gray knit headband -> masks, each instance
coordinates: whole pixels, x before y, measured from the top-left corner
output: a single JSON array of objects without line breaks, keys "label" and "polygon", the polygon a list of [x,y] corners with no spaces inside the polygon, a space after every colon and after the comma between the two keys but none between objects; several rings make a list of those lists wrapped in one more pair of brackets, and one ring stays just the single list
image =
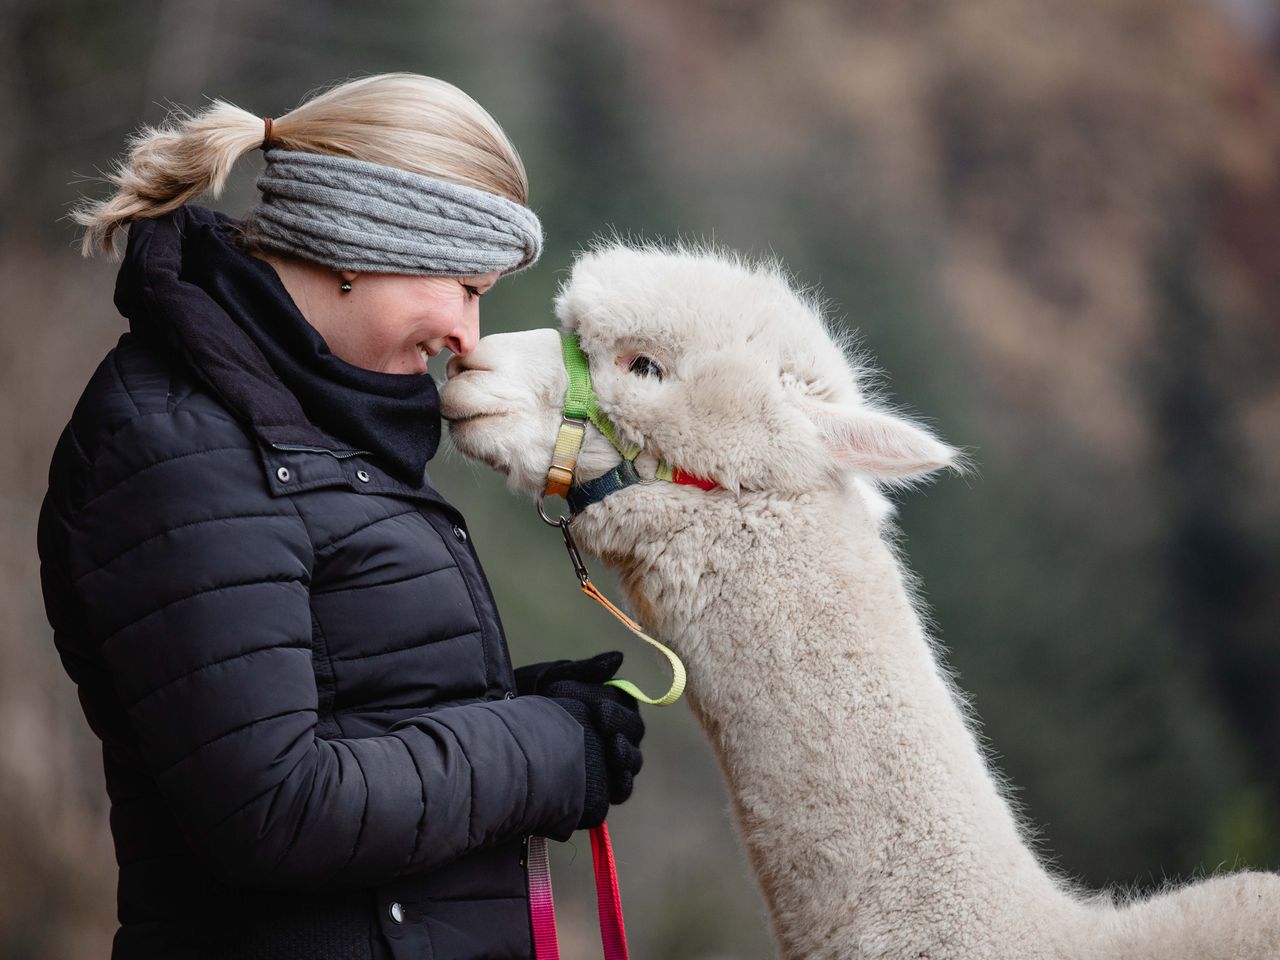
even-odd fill
[{"label": "gray knit headband", "polygon": [[346,157],[272,149],[265,152],[267,166],[255,181],[263,197],[253,211],[257,240],[264,246],[290,253],[333,268],[354,271],[427,275],[464,276],[497,271],[510,274],[536,262],[542,250],[542,229],[539,219],[529,208],[496,194],[384,165]]}]

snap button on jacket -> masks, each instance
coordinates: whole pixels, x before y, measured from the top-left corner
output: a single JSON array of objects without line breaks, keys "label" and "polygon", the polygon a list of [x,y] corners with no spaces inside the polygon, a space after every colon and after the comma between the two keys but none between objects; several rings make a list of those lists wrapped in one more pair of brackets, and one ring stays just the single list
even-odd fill
[{"label": "snap button on jacket", "polygon": [[190,244],[226,227],[225,217],[184,207],[168,217],[133,225],[128,266],[138,289],[126,291],[133,327],[99,366],[57,444],[38,533],[44,594],[55,643],[94,733],[100,738],[119,876],[117,933],[111,958],[307,958],[311,960],[525,957],[532,955],[522,838],[535,833],[566,840],[582,813],[583,732],[567,713],[545,697],[508,697],[515,680],[497,612],[462,517],[425,481],[416,488],[391,471],[383,457],[326,434],[313,423],[256,419],[255,389],[221,390],[218,372],[156,333],[168,310],[193,311],[228,343],[238,375],[272,392],[282,385],[227,311],[183,277]]}]

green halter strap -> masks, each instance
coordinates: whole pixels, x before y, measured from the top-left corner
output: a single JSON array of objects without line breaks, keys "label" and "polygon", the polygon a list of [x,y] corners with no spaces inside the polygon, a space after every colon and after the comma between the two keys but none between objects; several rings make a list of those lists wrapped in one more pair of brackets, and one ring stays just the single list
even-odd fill
[{"label": "green halter strap", "polygon": [[564,364],[569,378],[569,385],[564,404],[564,417],[589,421],[602,433],[626,460],[634,460],[641,451],[641,447],[627,447],[620,441],[615,427],[609,419],[599,408],[592,383],[588,359],[581,349],[578,335],[571,333],[561,333]]},{"label": "green halter strap", "polygon": [[[617,450],[625,462],[633,466],[643,447],[628,446],[621,439],[615,426],[599,408],[592,383],[588,359],[582,350],[578,335],[564,331],[561,335],[563,363],[570,381],[563,405],[562,421],[558,433],[544,495],[567,496],[574,483],[574,468],[585,438],[586,423],[591,423]],[[675,480],[675,469],[663,462],[658,463],[654,479]]]}]

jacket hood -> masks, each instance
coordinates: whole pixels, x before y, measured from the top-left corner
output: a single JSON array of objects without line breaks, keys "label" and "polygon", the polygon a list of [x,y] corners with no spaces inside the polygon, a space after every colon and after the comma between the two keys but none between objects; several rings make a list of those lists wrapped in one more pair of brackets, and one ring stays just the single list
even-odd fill
[{"label": "jacket hood", "polygon": [[267,445],[319,447],[339,455],[362,452],[379,457],[401,478],[415,486],[423,484],[425,467],[438,447],[441,429],[438,394],[432,376],[390,374],[358,368],[333,355],[319,332],[303,317],[272,266],[243,250],[237,241],[240,222],[207,208],[187,204],[161,217],[137,221],[130,225],[127,250],[117,278],[114,301],[135,334],[162,340],[178,353],[223,404]]}]

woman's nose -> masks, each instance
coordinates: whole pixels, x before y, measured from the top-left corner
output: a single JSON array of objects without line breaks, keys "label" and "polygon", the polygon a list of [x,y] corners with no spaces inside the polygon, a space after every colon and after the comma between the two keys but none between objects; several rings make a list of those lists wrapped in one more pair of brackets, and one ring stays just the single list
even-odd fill
[{"label": "woman's nose", "polygon": [[465,356],[475,349],[479,338],[479,314],[478,309],[466,313],[460,323],[446,339],[446,346],[457,356]]}]

